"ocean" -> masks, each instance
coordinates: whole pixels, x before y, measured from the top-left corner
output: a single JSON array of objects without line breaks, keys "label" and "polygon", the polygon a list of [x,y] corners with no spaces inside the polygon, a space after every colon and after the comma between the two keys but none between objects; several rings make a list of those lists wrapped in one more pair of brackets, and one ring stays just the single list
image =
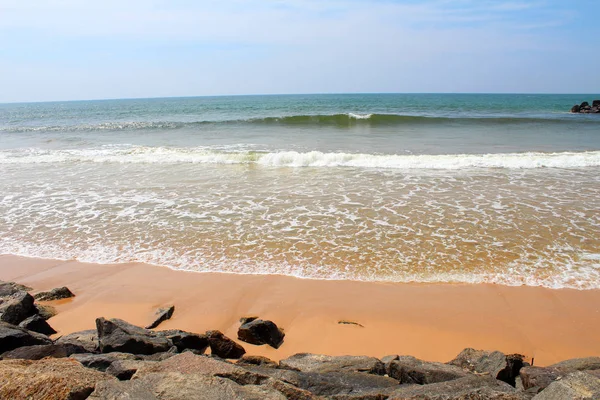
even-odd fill
[{"label": "ocean", "polygon": [[599,99],[598,95],[369,94],[335,95],[238,96],[0,104],[0,253],[100,263],[144,262],[189,271],[255,274],[278,274],[317,279],[399,282],[488,283],[582,289],[600,289],[600,115],[570,115],[572,104]]}]

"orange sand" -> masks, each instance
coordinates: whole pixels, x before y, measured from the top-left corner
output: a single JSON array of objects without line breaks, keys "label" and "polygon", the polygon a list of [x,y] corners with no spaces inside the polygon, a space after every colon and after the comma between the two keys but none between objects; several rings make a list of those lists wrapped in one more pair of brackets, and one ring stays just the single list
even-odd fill
[{"label": "orange sand", "polygon": [[[184,272],[143,264],[102,265],[27,258],[5,255],[0,257],[0,280],[15,281],[33,287],[35,292],[66,285],[77,295],[73,299],[51,302],[60,313],[48,322],[61,334],[95,328],[95,317],[121,318],[138,325],[147,325],[158,307],[174,304],[176,308],[172,319],[160,325],[158,329],[181,329],[194,332],[218,329],[235,339],[240,317],[254,315],[273,320],[286,331],[285,343],[278,349],[242,343],[249,354],[258,354],[277,360],[299,352],[383,356],[389,354],[408,354],[430,361],[448,361],[466,347],[525,354],[528,359],[535,356],[535,365],[546,365],[569,358],[600,355],[600,291],[552,290],[540,288],[457,284],[400,284],[306,280],[287,277]],[[355,321],[363,326],[337,324],[339,320]]]}]

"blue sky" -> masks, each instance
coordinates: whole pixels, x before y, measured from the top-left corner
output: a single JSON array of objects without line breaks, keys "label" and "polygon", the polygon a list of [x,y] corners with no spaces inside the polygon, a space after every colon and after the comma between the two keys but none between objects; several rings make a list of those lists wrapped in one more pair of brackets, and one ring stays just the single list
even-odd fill
[{"label": "blue sky", "polygon": [[395,92],[471,92],[600,93],[600,1],[538,1],[432,0],[421,1],[381,0],[370,1],[354,0],[107,0],[100,2],[77,0],[0,0],[0,102],[143,97],[292,93]]}]

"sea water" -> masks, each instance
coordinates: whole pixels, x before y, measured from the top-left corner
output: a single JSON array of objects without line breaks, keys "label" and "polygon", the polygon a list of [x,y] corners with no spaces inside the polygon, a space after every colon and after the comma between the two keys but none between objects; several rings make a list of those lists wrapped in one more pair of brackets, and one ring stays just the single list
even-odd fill
[{"label": "sea water", "polygon": [[0,104],[0,253],[104,263],[144,262],[183,270],[261,274],[282,274],[305,278],[403,282],[442,282],[491,283],[585,289],[600,288],[600,115],[569,115],[571,105],[600,97],[592,95],[352,94],[336,95],[244,96]]}]

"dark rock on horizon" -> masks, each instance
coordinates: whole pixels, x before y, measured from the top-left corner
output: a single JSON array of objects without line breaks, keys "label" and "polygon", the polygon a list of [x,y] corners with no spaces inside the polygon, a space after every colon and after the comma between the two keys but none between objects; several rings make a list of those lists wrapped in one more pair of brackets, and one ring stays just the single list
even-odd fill
[{"label": "dark rock on horizon", "polygon": [[96,319],[99,342],[99,348],[102,353],[118,352],[122,352],[134,354],[151,354],[168,351],[172,347],[173,343],[166,338],[155,334],[154,332],[136,326],[119,319],[106,320],[104,317]]},{"label": "dark rock on horizon", "polygon": [[61,337],[56,340],[56,344],[71,344],[81,346],[85,348],[89,353],[99,353],[99,343],[97,330],[86,330],[72,333]]},{"label": "dark rock on horizon", "polygon": [[0,299],[0,320],[8,323],[16,325],[33,314],[37,311],[34,305],[34,298],[28,293],[24,291],[17,291]]},{"label": "dark rock on horizon", "polygon": [[94,390],[97,383],[108,380],[117,380],[113,377],[103,373],[85,368],[76,361],[66,358],[50,358],[37,361],[21,360],[10,360],[0,361],[0,399],[10,399],[81,400],[86,399]]},{"label": "dark rock on horizon", "polygon": [[578,105],[577,104],[572,107],[570,111],[572,113],[582,113],[586,114],[593,113],[600,113],[600,100],[593,100],[592,105],[591,107],[588,102],[585,101]]},{"label": "dark rock on horizon", "polygon": [[206,332],[206,333],[211,351],[211,355],[212,354],[225,359],[239,359],[246,353],[245,349],[234,341],[227,337],[222,332],[215,330]]},{"label": "dark rock on horizon", "polygon": [[388,374],[391,378],[398,380],[402,384],[417,384],[421,385],[448,381],[465,377],[470,374],[460,367],[453,365],[444,364],[436,362],[429,362],[423,361],[411,356],[400,356],[397,360],[391,361],[389,365]]},{"label": "dark rock on horizon", "polygon": [[385,365],[378,358],[363,356],[331,356],[306,353],[299,353],[285,359],[281,360],[279,364],[281,368],[306,372],[318,372],[322,373],[329,372],[362,372],[379,375],[385,375]]},{"label": "dark rock on horizon", "polygon": [[63,358],[71,356],[72,354],[85,353],[86,349],[80,346],[68,344],[48,344],[46,345],[36,345],[19,347],[13,350],[3,353],[0,357],[5,360],[10,359],[15,359],[38,360],[48,357],[55,358]]},{"label": "dark rock on horizon", "polygon": [[157,327],[163,322],[171,318],[173,314],[175,309],[174,305],[172,305],[166,308],[162,308],[157,311],[156,314],[157,315],[155,319],[150,325],[146,326],[146,329],[153,329]]},{"label": "dark rock on horizon", "polygon": [[25,346],[38,345],[51,344],[52,342],[47,336],[34,332],[28,330],[5,322],[0,322],[0,354],[14,349],[20,347]]},{"label": "dark rock on horizon", "polygon": [[50,291],[37,293],[34,298],[39,301],[49,301],[70,298],[76,296],[66,287],[62,287],[58,288],[55,288]]},{"label": "dark rock on horizon", "polygon": [[276,324],[269,320],[254,319],[241,325],[238,331],[238,339],[247,343],[258,345],[268,344],[270,346],[276,349],[280,347],[283,342],[285,335],[282,330],[278,328]]},{"label": "dark rock on horizon", "polygon": [[515,380],[519,373],[520,369],[525,365],[522,355],[515,354],[511,355],[506,355],[498,351],[492,352],[467,348],[462,351],[455,359],[446,364],[454,365],[472,372],[483,373],[489,373],[492,377],[505,382],[514,387],[516,383]]},{"label": "dark rock on horizon", "polygon": [[41,333],[45,335],[51,335],[57,333],[47,322],[44,318],[37,314],[27,318],[20,323],[19,324],[20,327],[36,332]]}]

